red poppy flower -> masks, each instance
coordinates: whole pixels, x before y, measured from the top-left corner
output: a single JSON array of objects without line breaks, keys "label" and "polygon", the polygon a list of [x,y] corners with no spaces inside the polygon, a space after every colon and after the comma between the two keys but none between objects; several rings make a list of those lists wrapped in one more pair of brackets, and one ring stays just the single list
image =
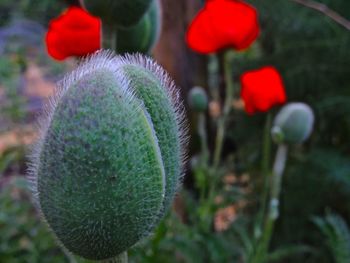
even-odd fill
[{"label": "red poppy flower", "polygon": [[70,56],[84,56],[101,48],[101,23],[100,19],[91,15],[81,8],[75,6],[71,6],[61,15],[50,22],[48,31],[46,37],[46,42],[48,53],[54,58],[58,60],[62,60]]},{"label": "red poppy flower", "polygon": [[188,30],[186,38],[189,47],[197,52],[206,54],[216,52],[221,49],[231,47],[237,50],[242,50],[247,48],[255,41],[258,36],[260,31],[257,12],[255,8],[248,4],[240,0],[207,0],[204,7],[193,20]]},{"label": "red poppy flower", "polygon": [[287,101],[284,85],[281,77],[279,73],[273,66],[267,66],[260,69],[246,72],[241,76],[241,97],[245,104],[245,109],[248,114],[253,114],[256,112],[266,112],[271,108],[276,105],[283,104]]}]

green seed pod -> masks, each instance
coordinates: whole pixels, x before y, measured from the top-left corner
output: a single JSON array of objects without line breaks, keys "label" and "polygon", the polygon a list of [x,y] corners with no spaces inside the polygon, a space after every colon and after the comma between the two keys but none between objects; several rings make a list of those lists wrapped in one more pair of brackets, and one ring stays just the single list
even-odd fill
[{"label": "green seed pod", "polygon": [[73,253],[87,259],[102,260],[116,257],[150,233],[170,203],[181,178],[181,165],[185,140],[183,124],[184,120],[182,106],[173,84],[164,71],[152,61],[141,56],[113,57],[107,52],[100,52],[85,61],[69,76],[61,84],[60,90],[51,103],[46,115],[41,122],[41,137],[32,154],[29,175],[37,205],[48,225],[60,243]]},{"label": "green seed pod", "polygon": [[208,105],[208,99],[207,95],[205,91],[202,87],[200,87],[196,86],[198,87],[193,87],[190,91],[188,95],[188,101],[190,108],[196,111],[201,112],[205,111],[207,109]]},{"label": "green seed pod", "polygon": [[301,143],[308,139],[311,134],[313,128],[314,120],[314,114],[311,108],[307,104],[301,103],[289,103],[281,109],[275,118],[273,127],[271,131],[273,139],[277,143]]},{"label": "green seed pod", "polygon": [[90,0],[80,0],[82,5],[92,14],[100,17],[107,24],[112,26],[123,27],[129,27],[134,25],[138,23],[151,5],[152,0]]},{"label": "green seed pod", "polygon": [[136,52],[145,53],[149,53],[157,42],[159,38],[160,34],[161,24],[161,9],[160,5],[159,0],[153,0],[151,6],[147,12],[140,21],[139,23],[132,27],[123,29],[123,28],[117,29],[116,52],[121,54],[126,53],[132,53]]}]

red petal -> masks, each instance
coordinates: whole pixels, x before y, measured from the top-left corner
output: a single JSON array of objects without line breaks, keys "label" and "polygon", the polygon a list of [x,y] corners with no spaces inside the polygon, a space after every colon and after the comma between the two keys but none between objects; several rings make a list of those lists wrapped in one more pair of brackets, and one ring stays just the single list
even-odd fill
[{"label": "red petal", "polygon": [[204,53],[205,54],[214,52],[217,50],[217,46],[213,31],[211,28],[209,16],[208,12],[204,9],[199,12],[198,16],[194,19],[189,28],[186,35],[186,41],[190,48],[200,53]]},{"label": "red petal", "polygon": [[48,53],[55,59],[62,60],[70,56],[83,56],[100,49],[101,43],[101,22],[99,18],[92,16],[83,9],[76,7],[70,7],[61,15],[58,18],[51,20],[46,37],[46,41]]},{"label": "red petal", "polygon": [[267,111],[271,108],[276,105],[283,104],[286,102],[286,97],[285,90],[281,76],[275,68],[270,66],[268,66],[257,70],[245,72],[241,77],[241,84],[242,88],[241,93],[241,97],[245,103],[245,109],[248,114],[252,114],[256,112],[263,112]]},{"label": "red petal", "polygon": [[231,47],[238,50],[244,49],[250,46],[258,36],[260,32],[256,9],[242,1],[234,0],[208,0],[205,5],[205,6],[198,14],[190,25],[187,35],[187,42],[190,48],[202,53],[211,53],[227,47]]}]

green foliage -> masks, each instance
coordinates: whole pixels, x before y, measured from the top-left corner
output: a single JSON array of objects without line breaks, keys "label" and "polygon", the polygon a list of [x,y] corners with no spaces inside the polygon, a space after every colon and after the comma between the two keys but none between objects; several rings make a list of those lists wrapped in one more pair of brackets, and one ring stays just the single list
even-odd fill
[{"label": "green foliage", "polygon": [[[313,215],[321,213],[327,207],[331,207],[347,214],[350,208],[348,202],[344,202],[349,196],[349,180],[350,168],[348,159],[337,152],[337,151],[326,148],[318,148],[316,147],[312,150],[298,150],[298,148],[293,150],[284,179],[284,190],[282,194],[281,220],[278,223],[277,230],[274,236],[276,246],[287,243],[299,243],[301,239],[307,244],[322,251],[320,244],[321,237],[319,233],[311,224],[309,218]],[[311,262],[323,262],[328,263],[327,259],[321,253],[314,253],[307,258]],[[297,257],[295,256],[290,258],[290,262],[304,262],[305,257]]]},{"label": "green foliage", "polygon": [[43,24],[47,24],[50,19],[59,15],[66,6],[63,1],[41,0],[20,0],[16,1],[6,0],[0,0],[0,26],[5,24],[9,22],[13,17],[24,17],[35,20]]},{"label": "green foliage", "polygon": [[[32,20],[15,18],[8,24],[0,28],[0,86],[2,90],[0,98],[0,119],[5,118],[7,122],[12,122],[15,124],[26,122],[29,114],[28,109],[32,107],[36,108],[38,103],[38,98],[29,97],[26,93],[27,83],[26,72],[29,66],[34,64],[38,66],[45,77],[51,79],[55,79],[62,75],[65,68],[65,64],[58,64],[50,59],[43,48],[43,41],[45,30],[43,26]],[[5,127],[0,127],[1,131]]]},{"label": "green foliage", "polygon": [[176,262],[183,263],[222,262],[237,262],[240,255],[233,241],[234,237],[230,231],[221,233],[216,233],[213,231],[208,231],[204,232],[200,224],[198,214],[198,209],[194,205],[196,201],[185,193],[182,193],[182,197],[186,198],[186,211],[191,211],[190,217],[187,222],[183,222],[178,216],[173,213],[169,214],[156,230],[152,238],[142,243],[137,247],[130,250],[131,259],[130,262],[165,263],[172,263]]},{"label": "green foliage", "polygon": [[[350,57],[348,50],[350,43],[350,35],[348,31],[320,13],[297,4],[292,1],[256,0],[251,0],[250,3],[257,7],[262,27],[261,35],[258,42],[246,53],[236,54],[235,60],[234,73],[236,80],[244,71],[253,69],[270,64],[276,67],[282,74],[287,91],[288,101],[301,101],[309,104],[315,113],[315,122],[314,131],[306,145],[292,147],[284,179],[281,203],[281,215],[274,234],[271,251],[278,247],[302,242],[310,246],[319,246],[320,235],[312,226],[309,221],[311,215],[321,213],[327,206],[342,212],[348,221],[350,217],[350,208],[348,202],[343,202],[350,199],[349,183],[350,174],[348,152],[350,143],[350,107],[350,69],[349,65]],[[261,174],[258,170],[262,153],[256,150],[261,143],[262,133],[256,131],[260,131],[266,117],[262,114],[248,118],[243,114],[236,113],[232,118],[229,139],[236,142],[237,148],[236,156],[239,161],[237,166],[245,171],[249,171],[255,179],[256,189],[258,193]],[[307,262],[328,263],[327,259],[318,253],[314,253],[307,255],[299,255],[291,256],[278,262]],[[346,17],[350,17],[350,2],[343,0],[319,0]],[[254,200],[258,196],[254,194],[250,197]],[[275,108],[272,113],[277,113]]]},{"label": "green foliage", "polygon": [[[234,78],[238,80],[239,75],[245,71],[269,64],[276,66],[282,74],[286,86],[289,101],[302,101],[310,104],[316,113],[315,131],[305,145],[292,147],[284,178],[281,202],[281,214],[276,227],[267,261],[289,263],[314,263],[345,262],[349,248],[347,222],[350,218],[350,204],[344,201],[350,199],[350,167],[348,158],[350,141],[350,73],[349,32],[321,14],[288,0],[247,0],[258,8],[262,29],[260,39],[248,52],[236,53],[233,64]],[[192,169],[194,181],[191,190],[187,189],[181,194],[185,204],[181,211],[184,215],[179,218],[172,213],[164,220],[151,238],[143,241],[130,251],[130,262],[246,262],[254,251],[253,219],[261,183],[260,169],[262,138],[261,132],[266,116],[262,114],[251,117],[235,112],[229,119],[227,144],[230,149],[223,167],[215,171],[208,171],[207,166],[200,166],[203,156],[199,156],[200,164]],[[6,222],[0,221],[0,262],[69,262],[62,252],[55,246],[49,233],[38,223],[38,219],[27,200],[14,200],[10,190],[1,184],[0,200],[1,208],[0,213]],[[57,16],[63,8],[63,2],[41,1],[16,1],[2,0],[0,4],[0,24],[8,23],[16,8],[16,15],[24,14],[45,23],[51,18]],[[214,231],[212,223],[217,210],[240,200],[249,200],[245,217],[240,216],[229,229],[220,234]],[[2,75],[1,81],[15,102],[12,106],[21,104],[16,90],[20,68],[16,61],[2,57],[0,64]],[[240,190],[234,187],[227,191],[221,180],[226,171],[233,171],[238,174],[248,172],[253,180],[249,184],[254,190],[242,197]],[[346,0],[316,0],[326,4],[346,17],[350,17],[350,2]],[[316,220],[324,235],[309,221],[310,216],[322,213],[327,206],[344,214],[343,220],[332,214]],[[9,165],[23,159],[15,150],[6,152],[0,160],[0,172],[6,170]],[[216,92],[221,76],[210,75],[211,85]],[[28,236],[32,245],[23,249],[19,237]],[[226,199],[220,206],[213,201],[218,194]],[[82,127],[72,126],[71,130],[88,134]],[[23,115],[15,110],[10,110],[15,118],[21,119]],[[330,250],[324,252],[323,239]],[[125,39],[118,36],[119,45]],[[157,106],[153,111],[161,110],[163,106]],[[59,166],[52,161],[54,169]],[[32,237],[31,233],[42,233]],[[14,238],[7,231],[15,233]],[[1,103],[1,111],[6,106]],[[146,91],[140,97],[146,97]],[[153,120],[155,113],[150,114]],[[235,146],[234,154],[231,145]],[[125,118],[127,126],[129,120]],[[166,178],[168,186],[170,181]]]},{"label": "green foliage", "polygon": [[19,92],[19,87],[21,79],[18,77],[21,72],[20,62],[19,64],[16,60],[12,60],[8,57],[4,56],[0,58],[0,84],[3,88],[5,97],[3,98],[4,100],[0,105],[0,110],[3,115],[14,121],[19,121],[23,119],[25,115],[24,107],[25,99]]},{"label": "green foliage", "polygon": [[41,224],[29,200],[29,191],[26,180],[22,177],[13,177],[6,182],[1,184],[0,197],[0,262],[17,263],[27,262],[29,263],[34,262],[47,263],[51,262],[55,263],[68,262],[60,250],[56,245],[47,229]]},{"label": "green foliage", "polygon": [[[27,262],[30,263],[34,262],[43,263],[50,262],[57,263],[72,262],[86,263],[90,261],[74,258],[64,252],[59,248],[54,240],[52,235],[41,222],[30,201],[27,181],[22,177],[14,177],[7,183],[2,185],[0,193],[0,262],[19,263]],[[129,254],[129,262],[162,263],[169,263],[180,262],[184,263],[221,262],[236,262],[238,253],[236,244],[231,242],[234,238],[234,234],[230,232],[224,233],[210,233],[204,234],[199,232],[195,222],[191,221],[190,224],[186,224],[180,220],[178,216],[173,213],[169,213],[156,229],[154,233],[149,239],[145,239],[136,246],[130,249]],[[190,203],[188,209],[195,209]]]},{"label": "green foliage", "polygon": [[121,54],[128,53],[138,52],[143,53],[150,53],[158,40],[160,35],[161,23],[160,4],[159,0],[153,0],[150,7],[139,22],[135,25],[129,28],[121,28],[117,29],[116,34],[116,52]]},{"label": "green foliage", "polygon": [[335,263],[345,263],[349,262],[350,256],[350,230],[345,220],[340,215],[333,213],[328,213],[324,218],[318,217],[313,218],[313,222],[314,222],[325,237],[327,246],[330,251]]},{"label": "green foliage", "polygon": [[308,253],[306,254],[314,253],[314,249],[311,248],[311,247],[303,245],[289,245],[289,246],[278,248],[272,252],[268,255],[265,262],[280,262],[285,259],[299,254],[303,254]]}]

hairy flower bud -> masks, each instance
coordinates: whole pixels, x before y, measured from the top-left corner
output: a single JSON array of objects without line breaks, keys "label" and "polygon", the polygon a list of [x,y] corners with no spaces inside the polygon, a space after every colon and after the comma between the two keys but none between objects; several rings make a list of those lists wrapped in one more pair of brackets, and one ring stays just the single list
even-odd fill
[{"label": "hairy flower bud", "polygon": [[182,106],[173,83],[162,69],[151,60],[140,56],[114,57],[107,52],[100,52],[85,61],[61,83],[60,90],[51,103],[46,115],[41,122],[41,137],[34,150],[31,160],[30,178],[37,205],[48,225],[59,241],[63,245],[71,252],[87,259],[100,260],[112,258],[126,250],[148,234],[155,226],[169,206],[180,182],[185,139],[184,120]]}]

